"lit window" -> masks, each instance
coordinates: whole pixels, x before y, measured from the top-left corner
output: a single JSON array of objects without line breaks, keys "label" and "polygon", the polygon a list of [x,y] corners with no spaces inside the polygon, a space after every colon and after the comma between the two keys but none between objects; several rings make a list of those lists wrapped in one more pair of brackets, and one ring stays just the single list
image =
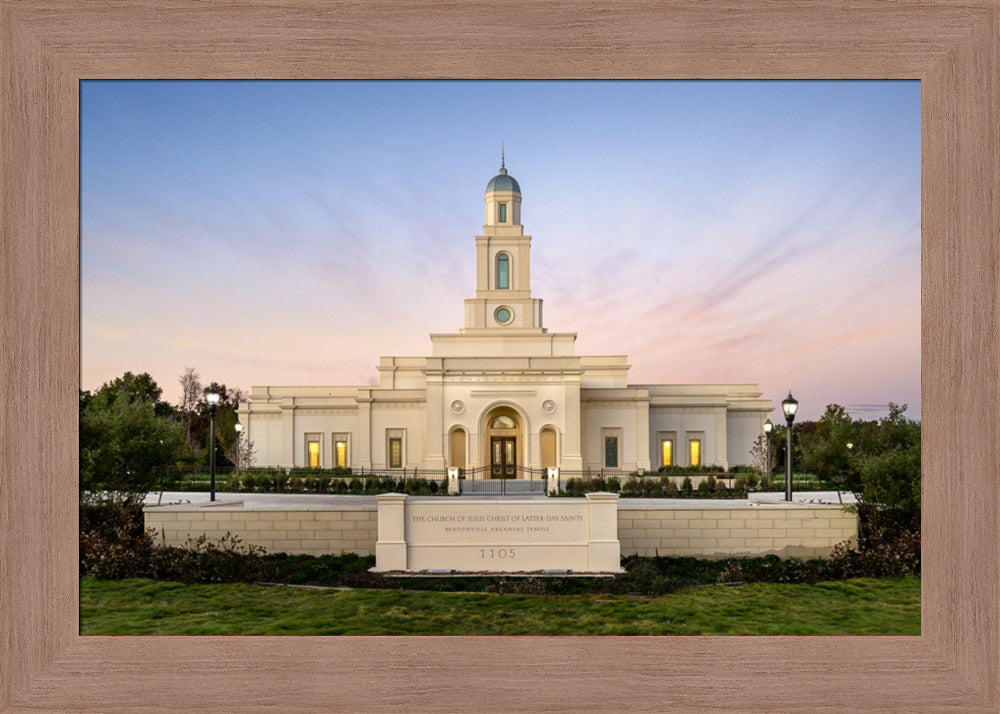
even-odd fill
[{"label": "lit window", "polygon": [[335,451],[336,467],[345,468],[347,467],[347,442],[343,440],[339,440],[335,442]]},{"label": "lit window", "polygon": [[320,465],[320,441],[308,441],[308,464],[309,468],[318,468]]},{"label": "lit window", "polygon": [[610,468],[618,468],[618,437],[614,436],[607,436],[604,441],[605,443],[605,467]]},{"label": "lit window", "polygon": [[507,205],[502,203],[503,204],[499,204],[499,222],[504,223],[507,221]]},{"label": "lit window", "polygon": [[673,443],[672,439],[661,439],[661,466],[668,466],[673,465],[673,455],[672,451]]},{"label": "lit window", "polygon": [[403,464],[402,449],[402,437],[391,437],[389,440],[389,468],[402,468]]},{"label": "lit window", "polygon": [[510,260],[508,255],[502,253],[497,256],[497,289],[509,289],[510,285],[509,268],[509,264]]},{"label": "lit window", "polygon": [[495,429],[513,429],[517,427],[513,419],[508,416],[502,415],[494,418],[490,424],[490,428]]},{"label": "lit window", "polygon": [[701,439],[691,439],[689,442],[689,465],[694,466],[701,466]]}]

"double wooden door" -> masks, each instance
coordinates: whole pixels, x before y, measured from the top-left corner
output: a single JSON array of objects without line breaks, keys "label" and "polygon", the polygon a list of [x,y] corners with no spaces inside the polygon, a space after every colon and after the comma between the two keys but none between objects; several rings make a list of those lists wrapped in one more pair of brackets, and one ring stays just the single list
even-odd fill
[{"label": "double wooden door", "polygon": [[516,465],[516,437],[499,436],[501,437],[491,437],[491,477],[509,479],[517,477]]}]

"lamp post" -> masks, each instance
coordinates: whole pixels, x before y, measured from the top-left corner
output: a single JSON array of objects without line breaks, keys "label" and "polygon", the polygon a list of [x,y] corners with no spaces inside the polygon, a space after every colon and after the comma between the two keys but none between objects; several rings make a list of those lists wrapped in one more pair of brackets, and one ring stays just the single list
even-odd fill
[{"label": "lamp post", "polygon": [[765,433],[766,444],[765,463],[765,481],[769,484],[771,480],[770,451],[770,435],[773,429],[773,425],[769,418],[768,418],[763,425],[763,429]]},{"label": "lamp post", "polygon": [[236,474],[238,480],[240,471],[240,444],[243,427],[241,423],[237,422],[235,425],[235,429],[237,433],[236,450]]},{"label": "lamp post", "polygon": [[786,470],[785,501],[792,502],[792,446],[791,439],[793,423],[798,404],[790,392],[788,397],[782,401],[782,407],[787,423],[786,460]]},{"label": "lamp post", "polygon": [[220,394],[217,390],[210,386],[204,392],[205,401],[209,409],[210,415],[210,440],[209,444],[210,458],[210,501],[215,502],[215,485],[216,471],[215,448],[215,415],[220,399]]}]

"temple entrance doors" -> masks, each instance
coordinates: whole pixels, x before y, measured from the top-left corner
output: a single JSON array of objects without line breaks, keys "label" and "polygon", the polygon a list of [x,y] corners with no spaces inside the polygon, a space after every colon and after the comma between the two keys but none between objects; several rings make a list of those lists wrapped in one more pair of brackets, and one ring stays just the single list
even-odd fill
[{"label": "temple entrance doors", "polygon": [[516,478],[517,474],[516,465],[516,437],[503,436],[499,437],[493,436],[491,440],[491,478]]},{"label": "temple entrance doors", "polygon": [[491,478],[516,479],[518,475],[517,465],[521,459],[522,439],[521,419],[516,411],[509,407],[501,406],[490,411],[485,420],[485,445]]}]

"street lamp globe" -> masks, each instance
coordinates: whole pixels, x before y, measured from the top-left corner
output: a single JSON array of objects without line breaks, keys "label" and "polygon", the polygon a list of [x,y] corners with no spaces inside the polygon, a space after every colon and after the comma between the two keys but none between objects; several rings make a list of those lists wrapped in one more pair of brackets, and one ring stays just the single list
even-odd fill
[{"label": "street lamp globe", "polygon": [[764,422],[763,427],[764,431],[768,434],[772,433],[773,427],[773,423],[768,419]]},{"label": "street lamp globe", "polygon": [[220,402],[220,392],[211,386],[204,390],[204,396],[206,403],[213,412]]},{"label": "street lamp globe", "polygon": [[788,397],[782,401],[782,409],[789,424],[791,424],[794,419],[798,406],[798,402],[789,391]]}]

